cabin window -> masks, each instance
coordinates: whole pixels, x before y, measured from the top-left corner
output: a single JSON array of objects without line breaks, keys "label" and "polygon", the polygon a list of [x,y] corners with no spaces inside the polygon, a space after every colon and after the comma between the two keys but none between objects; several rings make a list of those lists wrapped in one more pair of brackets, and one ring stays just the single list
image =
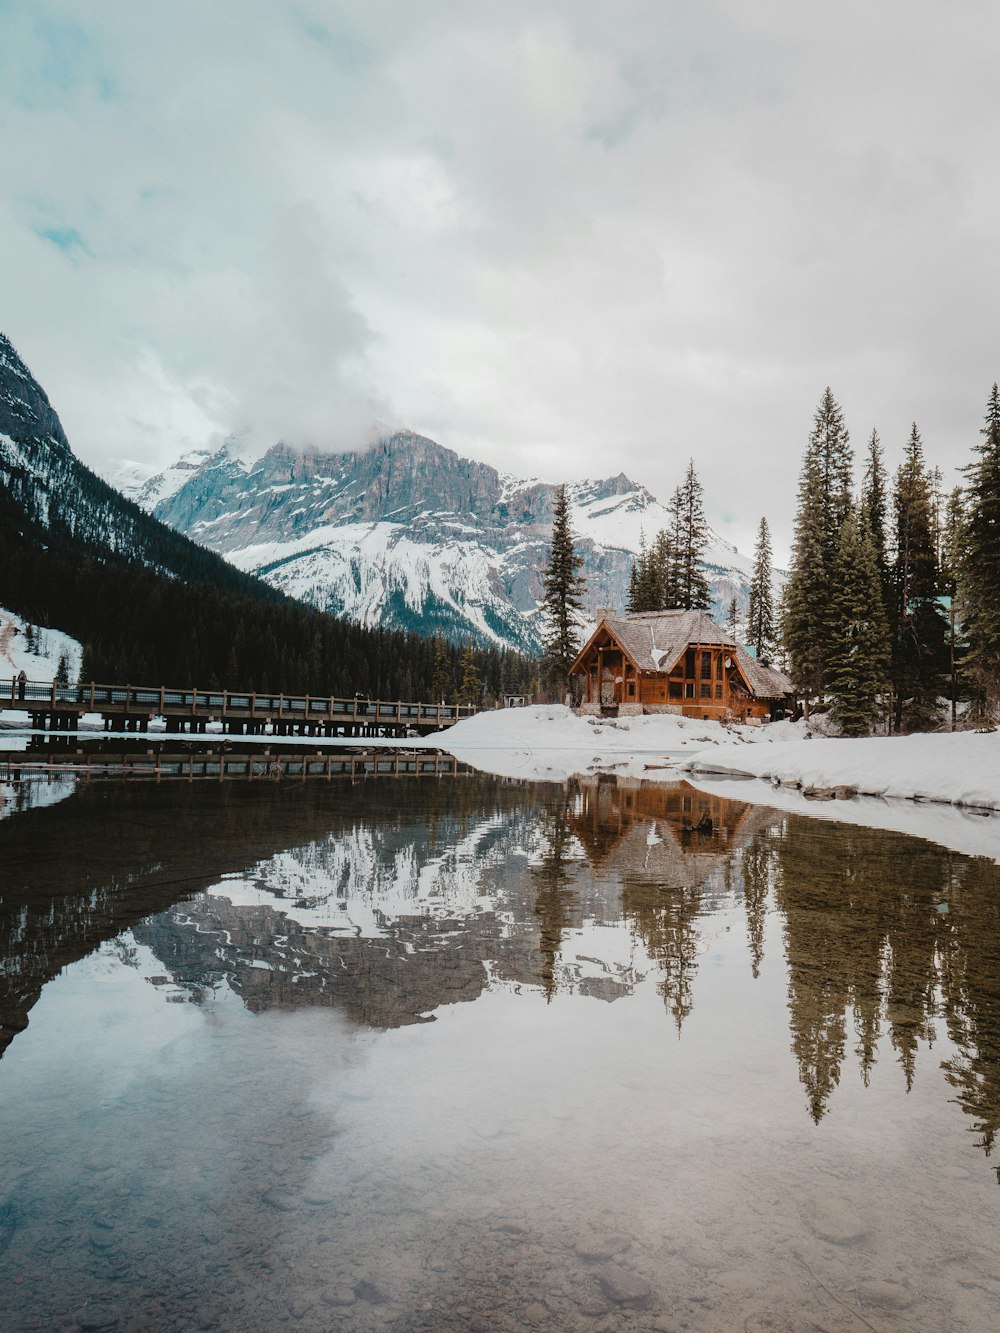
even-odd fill
[{"label": "cabin window", "polygon": [[723,687],[721,683],[717,683],[715,687],[715,699],[722,699],[723,695]]},{"label": "cabin window", "polygon": [[630,698],[635,698],[635,682],[631,679],[628,683],[628,694]]},{"label": "cabin window", "polygon": [[701,676],[703,680],[710,680],[712,676],[712,657],[710,653],[702,653],[701,660]]},{"label": "cabin window", "polygon": [[685,698],[694,698],[694,682],[689,682],[685,684]]},{"label": "cabin window", "polygon": [[682,683],[678,680],[671,680],[669,683],[669,693],[671,698],[682,698]]},{"label": "cabin window", "polygon": [[701,684],[700,693],[700,697],[705,698],[711,698],[712,694],[712,689],[711,684],[706,682]]},{"label": "cabin window", "polygon": [[692,678],[695,674],[695,649],[689,648],[685,654],[685,675]]}]

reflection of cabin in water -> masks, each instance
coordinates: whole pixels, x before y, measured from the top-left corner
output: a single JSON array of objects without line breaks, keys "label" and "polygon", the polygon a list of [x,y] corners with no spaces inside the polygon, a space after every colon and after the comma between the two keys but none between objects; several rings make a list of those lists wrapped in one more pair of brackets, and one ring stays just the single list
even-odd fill
[{"label": "reflection of cabin in water", "polygon": [[758,661],[720,629],[705,611],[670,610],[647,613],[631,613],[618,617],[604,615],[570,670],[572,675],[582,679],[583,710],[591,713],[614,708],[625,714],[668,712],[701,718],[727,719],[771,718],[793,703],[791,680],[762,660]]},{"label": "reflection of cabin in water", "polygon": [[569,823],[595,869],[627,875],[642,872],[676,885],[698,886],[722,864],[735,841],[751,835],[763,824],[773,824],[774,811],[699,791],[686,783],[663,785],[618,777],[614,779],[578,779]]}]

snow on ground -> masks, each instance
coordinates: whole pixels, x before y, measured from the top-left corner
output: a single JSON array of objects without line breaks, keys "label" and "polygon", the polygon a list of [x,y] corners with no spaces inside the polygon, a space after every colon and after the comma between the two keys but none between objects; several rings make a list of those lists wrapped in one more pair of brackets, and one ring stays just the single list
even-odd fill
[{"label": "snow on ground", "polygon": [[[552,780],[604,772],[662,782],[689,780],[701,790],[824,819],[907,833],[970,855],[984,855],[1000,862],[1000,818],[983,816],[1000,809],[1000,734],[957,733],[852,740],[810,737],[808,724],[781,722],[758,727],[723,727],[718,723],[658,715],[609,721],[577,717],[561,706],[538,707],[482,713],[426,740],[480,769],[506,776]],[[807,799],[798,787],[851,786],[863,794],[853,799],[821,801]]]},{"label": "snow on ground", "polygon": [[1000,733],[957,732],[857,739],[823,738],[784,740],[765,746],[727,744],[695,756],[689,765],[695,773],[727,773],[765,778],[784,785],[825,788],[844,785],[856,788],[863,795],[946,803],[971,808],[1000,809]]},{"label": "snow on ground", "polygon": [[82,659],[82,645],[61,631],[44,627],[32,626],[35,649],[29,650],[27,622],[0,606],[0,677],[15,677],[23,668],[29,680],[50,681],[55,678],[61,657],[65,655],[68,666],[68,678],[73,681],[78,680]]},{"label": "snow on ground", "polygon": [[675,769],[691,753],[717,743],[726,735],[718,723],[701,722],[672,715],[657,715],[611,720],[578,716],[562,705],[537,705],[529,707],[483,712],[462,721],[446,731],[427,738],[426,743],[445,750],[463,762],[499,776],[552,780],[602,771],[631,776],[675,780],[681,775]]},{"label": "snow on ground", "polygon": [[501,775],[552,778],[603,771],[662,780],[666,774],[724,774],[762,778],[796,787],[852,786],[864,795],[946,803],[975,808],[1000,809],[1000,732],[987,734],[973,732],[851,739],[811,736],[805,723],[780,722],[761,726],[729,726],[670,715],[656,715],[610,720],[576,716],[566,707],[550,705],[481,713],[428,740],[465,761]]}]

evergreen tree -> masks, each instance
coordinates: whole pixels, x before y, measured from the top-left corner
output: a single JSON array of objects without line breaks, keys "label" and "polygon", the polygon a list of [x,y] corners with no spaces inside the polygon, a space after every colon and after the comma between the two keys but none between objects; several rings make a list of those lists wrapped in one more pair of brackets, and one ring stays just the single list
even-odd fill
[{"label": "evergreen tree", "polygon": [[895,559],[892,571],[893,623],[892,681],[895,695],[894,718],[896,729],[922,730],[935,722],[946,663],[946,627],[939,600],[938,570],[931,479],[924,462],[921,438],[915,422],[896,476],[893,499],[895,523]]},{"label": "evergreen tree", "polygon": [[889,593],[889,562],[887,550],[888,483],[884,463],[884,454],[877,431],[873,429],[869,442],[861,494],[861,523],[868,529],[879,570],[884,602],[888,605]]},{"label": "evergreen tree", "polygon": [[444,702],[450,690],[450,674],[447,653],[443,632],[438,628],[433,637],[433,653],[431,677],[431,689],[434,703]]},{"label": "evergreen tree", "polygon": [[639,552],[631,569],[627,610],[631,612],[645,612],[656,609],[657,586],[657,574],[654,564],[653,554],[648,547],[643,533],[640,538]]},{"label": "evergreen tree", "polygon": [[828,681],[828,656],[836,619],[833,607],[833,568],[839,545],[840,530],[851,507],[851,479],[852,455],[842,410],[827,387],[819,405],[804,456],[799,485],[791,571],[784,595],[783,633],[795,688],[805,699],[807,716],[811,699],[824,694]]},{"label": "evergreen tree", "polygon": [[683,609],[708,609],[710,602],[709,586],[701,567],[700,561],[708,539],[708,528],[703,505],[703,489],[697,477],[692,459],[689,463],[684,482],[675,494],[676,514],[676,530],[672,537],[676,583],[676,605]]},{"label": "evergreen tree", "polygon": [[947,603],[948,619],[948,671],[951,731],[955,730],[957,722],[957,705],[960,687],[959,681],[965,650],[958,637],[958,594],[966,528],[963,493],[960,487],[956,487],[949,493],[942,527],[940,585]]},{"label": "evergreen tree", "polygon": [[972,682],[977,696],[991,708],[1000,698],[1000,392],[995,382],[987,406],[982,442],[973,448],[979,457],[966,466],[966,513],[959,570],[959,594],[969,647],[968,658]]},{"label": "evergreen tree", "polygon": [[879,570],[870,528],[852,509],[841,527],[833,573],[833,610],[835,623],[828,660],[829,690],[832,700],[832,713],[845,736],[869,735],[881,711],[881,702],[889,684],[890,638],[883,604]]},{"label": "evergreen tree", "polygon": [[676,605],[676,557],[670,533],[666,528],[658,532],[652,549],[651,556],[654,573],[651,583],[651,589],[655,594],[655,604],[649,610],[660,610],[670,608]]},{"label": "evergreen tree", "polygon": [[583,579],[579,572],[582,560],[575,552],[569,522],[569,507],[564,484],[556,492],[550,561],[544,573],[542,607],[546,631],[544,646],[545,669],[549,679],[561,689],[569,684],[568,674],[577,652],[576,614],[581,611]]},{"label": "evergreen tree", "polygon": [[631,612],[652,612],[677,605],[677,590],[676,554],[671,530],[663,529],[656,535],[652,547],[647,547],[644,537],[640,539],[640,549],[630,572],[627,610]]},{"label": "evergreen tree", "polygon": [[640,536],[640,548],[636,558],[632,565],[630,570],[627,596],[626,601],[626,610],[630,613],[640,611],[640,584],[643,564],[648,560],[644,536]]},{"label": "evergreen tree", "polygon": [[758,659],[768,655],[772,652],[775,638],[775,617],[772,594],[772,554],[770,534],[766,517],[761,517],[755,549],[749,599],[747,641],[754,649]]},{"label": "evergreen tree", "polygon": [[476,706],[480,704],[483,688],[483,684],[479,671],[472,639],[468,638],[461,660],[462,679],[460,689],[460,698],[461,702]]},{"label": "evergreen tree", "polygon": [[733,596],[730,601],[727,615],[725,625],[726,632],[734,642],[738,641],[739,621],[739,607],[737,598]]}]

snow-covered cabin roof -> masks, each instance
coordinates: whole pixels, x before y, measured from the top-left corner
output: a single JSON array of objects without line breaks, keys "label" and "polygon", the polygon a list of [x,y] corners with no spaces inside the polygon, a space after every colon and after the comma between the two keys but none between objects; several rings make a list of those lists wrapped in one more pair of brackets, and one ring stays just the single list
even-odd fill
[{"label": "snow-covered cabin roof", "polygon": [[707,612],[702,610],[664,610],[655,612],[627,613],[622,616],[604,616],[572,668],[577,670],[603,626],[615,638],[639,671],[669,673],[690,645],[718,645],[729,650],[754,695],[762,699],[781,698],[792,692],[791,680],[781,672],[756,660],[721,629]]}]

